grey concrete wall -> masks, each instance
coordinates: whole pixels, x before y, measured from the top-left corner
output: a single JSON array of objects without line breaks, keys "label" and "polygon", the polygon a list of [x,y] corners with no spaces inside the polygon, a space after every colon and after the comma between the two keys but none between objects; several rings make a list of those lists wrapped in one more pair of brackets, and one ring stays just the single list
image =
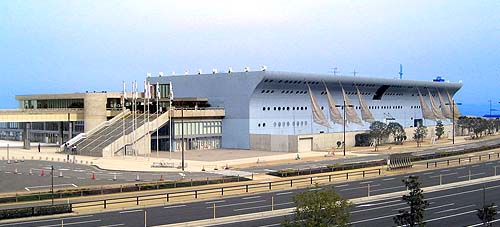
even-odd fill
[{"label": "grey concrete wall", "polygon": [[86,133],[91,130],[103,122],[107,120],[106,104],[107,102],[107,93],[86,93],[84,97],[84,128]]},{"label": "grey concrete wall", "polygon": [[[343,133],[335,133],[326,133],[302,135],[283,135],[261,134],[251,134],[250,139],[251,149],[254,150],[273,151],[280,152],[298,152],[298,142],[300,138],[313,138],[313,151],[318,151],[328,149],[337,148],[336,141],[343,141]],[[361,131],[356,131],[346,132],[346,147],[352,147],[355,145],[355,135],[363,133],[367,133],[370,131],[365,130]],[[451,125],[444,125],[445,132],[441,139],[451,139]],[[405,128],[405,131],[408,138],[407,141],[414,141],[412,139],[415,129],[416,128]],[[425,140],[428,140],[435,135],[435,126],[428,126],[428,133]],[[386,142],[391,142],[394,140],[390,135]]]}]

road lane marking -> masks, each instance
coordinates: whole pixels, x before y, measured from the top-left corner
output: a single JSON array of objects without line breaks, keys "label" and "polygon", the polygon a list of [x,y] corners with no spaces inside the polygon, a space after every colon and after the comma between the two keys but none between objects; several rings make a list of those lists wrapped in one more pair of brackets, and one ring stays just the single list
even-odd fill
[{"label": "road lane marking", "polygon": [[259,198],[262,196],[251,196],[253,197],[248,197],[242,198],[242,200],[246,200],[251,199]]},{"label": "road lane marking", "polygon": [[[362,187],[347,188],[339,190],[342,191],[346,191],[356,189],[364,189],[368,187],[366,186],[360,186]],[[380,186],[380,184],[375,184],[373,185],[369,186],[372,187]]]},{"label": "road lane marking", "polygon": [[164,207],[162,208],[166,209],[175,208],[188,206],[184,204],[180,205],[175,205]]},{"label": "road lane marking", "polygon": [[[483,172],[480,173],[471,174],[470,176],[472,177],[473,176],[486,174]],[[457,178],[462,178],[469,177],[469,175],[464,175],[465,176],[460,176]]]},{"label": "road lane marking", "polygon": [[[25,187],[25,190],[30,191],[33,189],[42,188],[49,188],[53,186],[50,185],[44,185],[40,186],[33,186]],[[79,187],[77,185],[73,184],[60,184],[56,185],[53,185],[54,188],[59,187],[71,186],[77,188],[75,187]]]},{"label": "road lane marking", "polygon": [[488,162],[490,163],[486,163],[485,165],[490,165],[494,163]]},{"label": "road lane marking", "polygon": [[114,227],[119,226],[123,226],[126,224],[121,223],[119,224],[113,224],[109,225],[99,226],[100,227]]},{"label": "road lane marking", "polygon": [[366,219],[353,222],[349,223],[351,224],[355,224],[369,221],[378,220],[380,219],[392,217],[398,215],[396,214],[392,214],[390,215],[382,216],[374,218]]},{"label": "road lane marking", "polygon": [[442,177],[446,176],[455,175],[459,173],[457,172],[452,172],[454,173],[450,173],[437,175],[430,176],[429,178],[437,178],[441,176]]},{"label": "road lane marking", "polygon": [[423,175],[427,175],[435,173],[433,172],[425,172],[427,173],[423,173]]},{"label": "road lane marking", "polygon": [[337,188],[349,186],[349,184],[344,184],[342,185],[334,186],[332,187]]},{"label": "road lane marking", "polygon": [[459,170],[467,168],[465,167],[460,167],[456,169],[458,169]]},{"label": "road lane marking", "polygon": [[369,208],[360,210],[352,211],[351,214],[356,213],[358,213],[368,211],[379,209],[391,207],[403,205],[407,204],[404,202],[400,203],[393,204],[382,206]]},{"label": "road lane marking", "polygon": [[379,189],[369,190],[372,192],[381,191],[393,189],[398,188],[406,188],[406,186],[393,186],[395,187],[390,187]]},{"label": "road lane marking", "polygon": [[364,184],[373,183],[373,181],[367,181],[363,182],[358,183],[360,184]]},{"label": "road lane marking", "polygon": [[387,204],[387,203],[400,202],[401,200],[402,199],[398,199],[396,200],[391,200],[383,202],[377,203],[372,203],[368,202],[357,204],[356,208],[357,207],[372,206]]},{"label": "road lane marking", "polygon": [[[64,226],[71,225],[77,225],[90,223],[99,222],[102,220],[98,219],[94,219],[96,220],[82,221],[78,222],[64,223]],[[57,223],[59,224],[46,225],[42,226],[37,226],[40,227],[57,227],[61,226],[61,223]]]},{"label": "road lane marking", "polygon": [[472,165],[471,167],[473,168],[481,166],[479,165]]},{"label": "road lane marking", "polygon": [[70,217],[66,218],[50,219],[40,220],[32,221],[18,222],[14,223],[10,223],[0,224],[0,226],[10,226],[14,225],[15,226],[25,224],[30,224],[44,222],[59,221],[64,220],[68,220],[80,218],[84,218],[93,217],[93,215],[83,215],[85,216]]},{"label": "road lane marking", "polygon": [[397,178],[387,178],[385,179],[381,179],[384,181],[395,180]]},{"label": "road lane marking", "polygon": [[436,218],[432,219],[426,220],[426,222],[430,222],[444,219],[454,217],[468,214],[477,212],[477,210],[471,210],[473,211],[468,211],[460,213],[450,215]]},{"label": "road lane marking", "polygon": [[137,212],[141,212],[144,210],[130,210],[126,211],[123,211],[119,212],[120,214],[131,213]]},{"label": "road lane marking", "polygon": [[443,170],[439,171],[441,172],[448,172],[452,170],[449,169],[445,169]]},{"label": "road lane marking", "polygon": [[454,203],[448,203],[450,204],[446,204],[434,207],[427,208],[426,210],[431,210],[440,208],[448,206],[452,206],[456,204]]},{"label": "road lane marking", "polygon": [[283,192],[275,194],[278,195],[276,196],[283,195],[292,194],[294,192],[290,191],[288,192]]},{"label": "road lane marking", "polygon": [[216,200],[218,201],[213,201],[205,202],[205,204],[221,203],[225,202],[225,200]]},{"label": "road lane marking", "polygon": [[[244,202],[229,204],[221,205],[216,206],[220,208],[221,207],[225,207],[236,206],[250,204],[265,202],[267,200],[258,200],[254,201]],[[213,209],[213,207],[211,206],[207,207],[205,208],[207,209]]]},{"label": "road lane marking", "polygon": [[449,209],[436,212],[434,212],[434,214],[438,214],[452,211],[456,211],[458,210],[467,208],[476,206],[475,204],[471,204],[466,206],[455,208],[453,208]]},{"label": "road lane marking", "polygon": [[[269,205],[265,205],[261,206],[251,207],[235,209],[232,211],[239,211],[255,209],[266,208],[271,206],[270,203]],[[295,202],[284,202],[286,203],[282,203],[274,204],[275,207],[283,205],[293,204]]]}]

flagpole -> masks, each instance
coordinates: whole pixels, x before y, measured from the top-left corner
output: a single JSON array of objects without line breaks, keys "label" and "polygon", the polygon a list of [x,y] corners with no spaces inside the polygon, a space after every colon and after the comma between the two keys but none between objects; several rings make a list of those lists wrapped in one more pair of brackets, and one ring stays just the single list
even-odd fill
[{"label": "flagpole", "polygon": [[[122,136],[124,143],[123,152],[123,156],[127,155],[126,154],[126,150],[125,131],[125,117],[123,114],[122,119]],[[123,87],[123,94],[122,113],[126,112],[125,111],[126,99],[126,88],[125,81],[122,81]]]},{"label": "flagpole", "polygon": [[[157,82],[156,89],[156,111],[157,119],[158,119],[159,115],[159,101],[160,95],[159,82]],[[157,157],[159,157],[159,135],[158,120],[157,121],[156,128],[156,147]]]},{"label": "flagpole", "polygon": [[[146,93],[144,90],[143,99],[143,126],[145,127],[143,127],[145,130],[146,122],[146,112],[145,114],[146,110]],[[143,145],[144,153],[144,158],[146,158],[146,154],[145,152],[146,146],[145,141]],[[145,91],[146,87],[146,81],[144,81],[143,88]]]},{"label": "flagpole", "polygon": [[134,111],[133,128],[133,141],[132,145],[134,153],[134,155],[137,159],[136,142],[136,135],[137,117],[137,81],[134,81],[133,95],[134,99]]},{"label": "flagpole", "polygon": [[169,86],[169,119],[170,117],[169,124],[170,128],[169,137],[169,159],[171,159],[172,151],[172,125],[173,127],[172,120],[172,115],[173,111],[172,110],[173,92],[172,84],[170,81]]}]

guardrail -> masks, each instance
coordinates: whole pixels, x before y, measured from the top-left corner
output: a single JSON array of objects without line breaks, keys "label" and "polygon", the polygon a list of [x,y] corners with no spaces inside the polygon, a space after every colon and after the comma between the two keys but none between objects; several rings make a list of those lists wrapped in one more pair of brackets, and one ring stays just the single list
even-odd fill
[{"label": "guardrail", "polygon": [[246,194],[253,190],[264,188],[270,190],[274,187],[288,185],[291,189],[295,184],[307,182],[311,185],[314,184],[314,181],[323,179],[329,182],[336,178],[346,179],[347,181],[350,177],[359,176],[365,178],[367,175],[372,174],[381,175],[381,168],[377,169],[342,173],[319,176],[307,177],[276,181],[272,182],[261,182],[257,183],[240,185],[211,188],[180,191],[176,192],[158,193],[141,196],[131,196],[116,198],[104,199],[89,201],[72,203],[72,208],[102,207],[106,209],[108,205],[115,204],[135,202],[138,206],[141,202],[155,200],[160,200],[170,202],[171,199],[176,198],[184,197],[197,199],[203,195],[216,193],[223,197],[225,192],[226,193],[233,191],[240,191],[244,190]]},{"label": "guardrail", "polygon": [[[184,197],[197,199],[203,195],[215,193],[223,197],[225,193],[235,191],[244,191],[248,193],[255,190],[262,189],[272,190],[275,187],[284,186],[292,188],[295,185],[302,183],[313,185],[317,181],[323,180],[331,183],[335,179],[347,180],[353,177],[360,177],[364,178],[370,175],[380,176],[382,168],[377,169],[356,171],[318,176],[303,177],[299,178],[282,180],[271,182],[263,182],[226,186],[215,187],[200,189],[181,190],[174,192],[164,192],[154,193],[146,195],[128,196],[116,198],[101,199],[70,203],[73,208],[103,207],[105,210],[108,205],[134,202],[139,206],[141,202],[161,199],[160,200],[169,202],[171,199]],[[11,199],[7,202],[15,202],[52,199],[52,197],[57,198],[66,198],[80,196],[84,195],[84,190],[72,190],[68,191],[61,191],[53,195],[49,193],[39,193],[20,196],[16,196],[14,201]],[[170,185],[168,188],[175,188],[184,186],[207,185],[214,182],[219,183],[224,182],[224,179],[215,180],[207,178],[206,184],[200,182],[204,181],[162,182],[153,182],[142,184],[142,191],[154,189],[163,189],[166,187],[160,187],[161,184]],[[118,188],[96,188],[85,195],[102,195],[112,193],[137,191],[130,188],[122,186]],[[232,177],[233,179],[226,178],[225,182],[232,182],[248,180],[247,178],[241,177]],[[24,197],[31,197],[36,199],[28,199]],[[9,198],[1,198],[0,201],[5,200]]]},{"label": "guardrail", "polygon": [[441,163],[445,164],[445,162],[447,167],[451,164],[449,163],[457,162],[459,165],[465,162],[471,163],[475,158],[479,161],[480,161],[487,158],[489,160],[493,157],[497,156],[495,157],[500,160],[500,152],[495,152],[497,153],[492,153],[476,155],[471,155],[468,157],[462,157],[449,159],[443,160],[438,160],[434,161],[426,162],[426,168],[433,167],[431,166],[437,167]]}]

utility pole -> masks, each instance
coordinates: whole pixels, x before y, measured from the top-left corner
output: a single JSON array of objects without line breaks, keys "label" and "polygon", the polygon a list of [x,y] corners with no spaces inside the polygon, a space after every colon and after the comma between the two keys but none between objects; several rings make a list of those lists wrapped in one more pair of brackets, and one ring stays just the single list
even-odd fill
[{"label": "utility pole", "polygon": [[[159,82],[157,82],[156,87],[156,120],[159,116],[159,102],[161,93],[159,85],[160,86]],[[159,153],[159,133],[158,120],[157,120],[156,131],[156,151],[158,155]],[[169,116],[170,118],[170,113]]]},{"label": "utility pole", "polygon": [[54,168],[52,164],[51,167],[51,204],[53,207],[54,203],[54,188],[53,190],[54,186]]},{"label": "utility pole", "polygon": [[343,156],[346,156],[346,123],[346,107],[352,107],[353,107],[353,105],[349,105],[347,106],[346,103],[345,98],[343,101],[343,105],[336,105],[336,107],[342,107],[343,109]]},{"label": "utility pole", "polygon": [[346,103],[344,98],[343,103],[343,156],[346,156],[346,141],[345,143],[346,139]]},{"label": "utility pole", "polygon": [[185,163],[184,156],[184,118],[183,120],[184,114],[184,105],[182,105],[181,108],[181,132],[181,148],[182,164],[181,162],[182,167],[182,171],[184,171],[184,161]]}]

